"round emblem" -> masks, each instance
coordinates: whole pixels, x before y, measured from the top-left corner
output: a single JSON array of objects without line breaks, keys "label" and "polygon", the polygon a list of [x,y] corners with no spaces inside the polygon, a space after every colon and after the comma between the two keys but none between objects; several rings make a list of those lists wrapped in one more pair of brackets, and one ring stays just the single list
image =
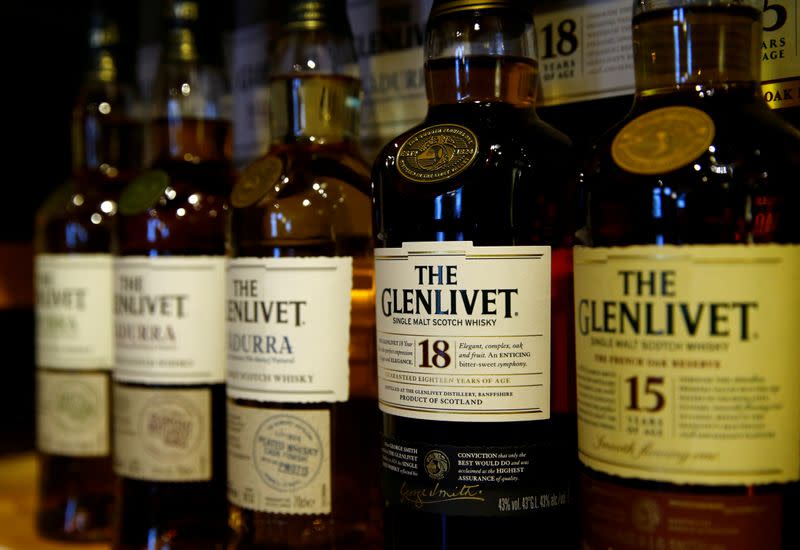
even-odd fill
[{"label": "round emblem", "polygon": [[449,459],[444,452],[437,450],[431,450],[424,456],[424,467],[429,477],[434,480],[441,480],[446,476],[450,468]]},{"label": "round emblem", "polygon": [[695,160],[709,148],[715,136],[715,126],[713,120],[704,112],[693,107],[676,106],[657,109],[640,116],[629,123],[618,133],[613,142],[611,150],[614,161],[623,169],[634,174],[649,175],[664,174],[680,168]]},{"label": "round emblem", "polygon": [[268,156],[249,165],[238,179],[232,191],[231,198],[232,207],[243,208],[253,205],[269,192],[283,173],[283,163],[278,157]]},{"label": "round emblem", "polygon": [[418,182],[437,182],[456,176],[468,168],[477,156],[478,144],[476,135],[470,130],[462,126],[451,124],[430,126],[414,134],[403,143],[397,154],[397,168],[401,175],[407,179]]},{"label": "round emblem", "polygon": [[56,421],[65,431],[74,432],[88,429],[97,420],[99,411],[99,397],[91,387],[79,382],[65,382],[58,388],[59,392],[56,398]]},{"label": "round emblem", "polygon": [[169,185],[169,177],[166,172],[159,170],[152,170],[143,173],[133,180],[123,191],[120,196],[119,203],[119,212],[124,215],[132,215],[144,212],[156,205],[156,204]]},{"label": "round emblem", "polygon": [[295,491],[306,487],[317,477],[323,462],[323,443],[318,433],[309,423],[298,417],[289,415],[277,415],[265,420],[257,429],[253,443],[253,459],[257,470],[264,483],[279,491]]},{"label": "round emblem", "polygon": [[148,453],[157,458],[163,460],[175,459],[184,457],[198,445],[201,440],[203,420],[201,413],[190,402],[180,399],[157,397],[148,401],[142,410],[140,424],[144,442],[144,447]]}]

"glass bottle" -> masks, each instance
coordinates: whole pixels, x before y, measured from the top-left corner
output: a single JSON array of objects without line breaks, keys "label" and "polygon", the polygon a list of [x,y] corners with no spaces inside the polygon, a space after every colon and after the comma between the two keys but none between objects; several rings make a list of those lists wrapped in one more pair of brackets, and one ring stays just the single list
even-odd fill
[{"label": "glass bottle", "polygon": [[297,1],[289,6],[272,53],[269,83],[271,145],[267,153],[244,171],[231,196],[233,225],[232,256],[227,280],[229,477],[230,525],[234,534],[229,549],[280,548],[315,549],[378,548],[381,540],[377,396],[374,366],[374,286],[369,194],[369,170],[357,147],[360,87],[350,29],[342,1]]},{"label": "glass bottle", "polygon": [[585,467],[582,480],[583,542],[585,548],[658,548],[691,547],[786,549],[797,547],[800,458],[797,346],[800,260],[800,222],[792,212],[799,199],[800,133],[769,110],[759,91],[762,1],[638,1],[635,6],[633,25],[637,92],[632,112],[597,142],[585,173],[588,213],[575,259],[576,344],[580,459]]},{"label": "glass bottle", "polygon": [[166,3],[164,36],[148,136],[153,159],[150,170],[127,186],[120,199],[119,257],[115,259],[115,316],[116,362],[114,370],[114,468],[119,477],[119,507],[114,536],[114,549],[220,549],[226,538],[225,474],[224,291],[226,235],[229,225],[228,198],[234,173],[229,161],[230,125],[219,113],[222,81],[215,67],[207,63],[207,53],[201,49],[199,3],[192,1],[174,0]]},{"label": "glass bottle", "polygon": [[38,211],[35,222],[37,441],[40,466],[37,530],[44,537],[74,541],[106,540],[110,538],[114,495],[110,434],[110,382],[113,362],[112,304],[112,251],[120,190],[140,169],[142,146],[142,126],[133,117],[133,96],[123,77],[125,68],[120,61],[120,36],[115,20],[108,11],[92,11],[88,35],[90,61],[72,114],[73,164],[71,180],[55,190]]},{"label": "glass bottle", "polygon": [[426,32],[425,70],[428,110],[425,121],[386,144],[372,168],[376,243],[377,344],[380,406],[383,412],[383,484],[386,503],[386,547],[392,549],[497,547],[523,540],[548,548],[571,548],[575,443],[574,414],[570,397],[572,323],[571,246],[576,207],[571,175],[574,164],[569,139],[539,119],[535,109],[538,75],[532,16],[526,1],[434,1]]}]

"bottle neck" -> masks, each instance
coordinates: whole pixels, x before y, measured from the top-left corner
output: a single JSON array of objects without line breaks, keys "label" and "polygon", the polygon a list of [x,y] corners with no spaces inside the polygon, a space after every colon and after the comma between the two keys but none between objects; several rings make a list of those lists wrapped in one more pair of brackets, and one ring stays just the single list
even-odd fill
[{"label": "bottle neck", "polygon": [[637,95],[644,96],[686,89],[699,92],[704,98],[718,89],[752,89],[755,95],[760,78],[760,60],[761,30],[760,13],[750,7],[738,6],[690,6],[662,9],[637,15],[633,21],[633,37],[635,57]]},{"label": "bottle neck", "polygon": [[292,3],[271,55],[272,65],[270,80],[270,131],[274,143],[298,143],[319,144],[355,141],[358,135],[361,98],[361,86],[351,30],[342,10],[337,10],[338,3],[322,0],[309,1],[299,0]]},{"label": "bottle neck", "polygon": [[196,163],[208,160],[225,160],[228,155],[230,124],[222,119],[221,102],[224,91],[224,81],[218,68],[210,64],[205,64],[198,52],[196,24],[197,13],[195,2],[174,2],[162,45],[161,57],[156,75],[151,116],[149,145],[151,157],[157,162],[166,160]]},{"label": "bottle neck", "polygon": [[458,11],[431,18],[426,31],[425,62],[426,88],[429,106],[463,103],[501,102],[530,109],[534,108],[539,85],[532,17],[529,13],[509,8],[501,9]]}]

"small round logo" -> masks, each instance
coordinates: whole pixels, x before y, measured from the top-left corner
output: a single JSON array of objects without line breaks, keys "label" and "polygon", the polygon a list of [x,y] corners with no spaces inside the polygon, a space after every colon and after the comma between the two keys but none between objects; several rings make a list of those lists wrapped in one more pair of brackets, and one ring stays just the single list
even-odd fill
[{"label": "small round logo", "polygon": [[466,127],[452,124],[443,124],[428,127],[415,133],[402,144],[397,156],[397,168],[401,175],[407,179],[418,182],[436,182],[452,178],[467,169],[476,158],[478,150],[477,136]]},{"label": "small round logo", "polygon": [[246,168],[235,184],[231,194],[231,204],[237,208],[244,208],[254,204],[265,196],[279,179],[283,172],[283,163],[278,157],[269,156],[258,160]]},{"label": "small round logo", "polygon": [[661,522],[661,511],[659,505],[655,500],[647,498],[642,498],[634,501],[632,505],[632,521],[636,528],[641,532],[650,533],[654,532]]},{"label": "small round logo", "polygon": [[444,452],[437,450],[431,450],[424,456],[424,467],[429,477],[434,480],[441,480],[446,476],[450,468],[449,460],[447,456]]},{"label": "small round logo", "polygon": [[143,435],[144,447],[148,453],[157,458],[162,459],[177,458],[185,456],[197,446],[201,439],[201,427],[203,423],[202,414],[190,403],[181,399],[165,398],[161,396],[150,400],[143,408],[140,418],[140,430]]},{"label": "small round logo", "polygon": [[704,112],[696,108],[681,106],[674,106],[657,109],[640,116],[628,123],[617,135],[612,144],[611,152],[615,163],[628,172],[644,175],[654,175],[667,173],[685,166],[696,159],[705,152],[712,143],[715,136],[715,126],[713,120]]},{"label": "small round logo", "polygon": [[61,427],[67,431],[73,432],[88,428],[99,414],[99,398],[90,386],[77,382],[66,382],[60,388],[55,401],[56,418]]},{"label": "small round logo", "polygon": [[268,418],[257,429],[253,443],[253,459],[257,470],[264,483],[279,491],[289,492],[301,489],[309,485],[317,476],[322,466],[324,449],[321,438],[313,426],[299,417],[282,414]]}]

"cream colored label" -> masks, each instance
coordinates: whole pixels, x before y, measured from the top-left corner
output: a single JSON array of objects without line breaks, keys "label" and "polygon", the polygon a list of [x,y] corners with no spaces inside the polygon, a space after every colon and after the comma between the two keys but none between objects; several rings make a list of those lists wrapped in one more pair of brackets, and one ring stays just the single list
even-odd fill
[{"label": "cream colored label", "polygon": [[331,514],[331,459],[330,414],[328,410],[268,409],[240,406],[228,401],[228,497],[230,502],[247,509],[264,512],[286,514]]},{"label": "cream colored label", "polygon": [[116,344],[116,362],[113,374],[115,380],[148,384],[187,384],[224,382],[225,376],[224,291],[226,258],[218,256],[197,256],[193,257],[124,257],[115,259],[115,274],[114,316]]},{"label": "cream colored label", "polygon": [[762,95],[769,106],[776,109],[800,106],[800,14],[798,14],[798,0],[764,0],[763,31],[761,46],[761,67]]},{"label": "cream colored label", "polygon": [[537,2],[534,13],[534,23],[536,27],[540,74],[543,91],[541,105],[546,106],[611,97],[633,93],[635,89],[631,30],[632,4],[631,0],[583,0],[579,2],[564,2],[560,1]]},{"label": "cream colored label", "polygon": [[111,369],[114,361],[112,311],[112,259],[110,254],[39,254],[35,261],[36,313],[36,349],[38,366],[57,369],[84,370]]},{"label": "cream colored label", "polygon": [[42,452],[59,456],[89,457],[104,456],[110,454],[109,403],[109,374],[99,373],[71,372],[73,373],[55,372],[39,369],[37,373],[37,449]]},{"label": "cream colored label", "polygon": [[277,402],[326,402],[347,401],[349,394],[349,340],[353,262],[351,257],[306,257],[302,258],[239,258],[230,261],[228,269],[226,314],[228,338],[227,394],[232,397]]},{"label": "cream colored label", "polygon": [[549,247],[476,247],[469,241],[404,243],[402,248],[376,248],[376,300],[379,395],[381,410],[394,415],[420,419],[471,422],[501,422],[546,419],[550,417],[550,332],[551,252]]},{"label": "cream colored label", "polygon": [[800,375],[797,362],[800,355],[800,246],[769,245],[722,245],[714,246],[645,246],[591,249],[580,247],[575,250],[575,294],[579,446],[580,460],[589,467],[613,475],[657,481],[711,485],[761,484],[796,481],[800,478]]},{"label": "cream colored label", "polygon": [[181,482],[210,480],[212,471],[211,422],[211,392],[209,388],[191,389],[153,388],[132,387],[114,383],[114,470],[120,476],[143,480]]}]

